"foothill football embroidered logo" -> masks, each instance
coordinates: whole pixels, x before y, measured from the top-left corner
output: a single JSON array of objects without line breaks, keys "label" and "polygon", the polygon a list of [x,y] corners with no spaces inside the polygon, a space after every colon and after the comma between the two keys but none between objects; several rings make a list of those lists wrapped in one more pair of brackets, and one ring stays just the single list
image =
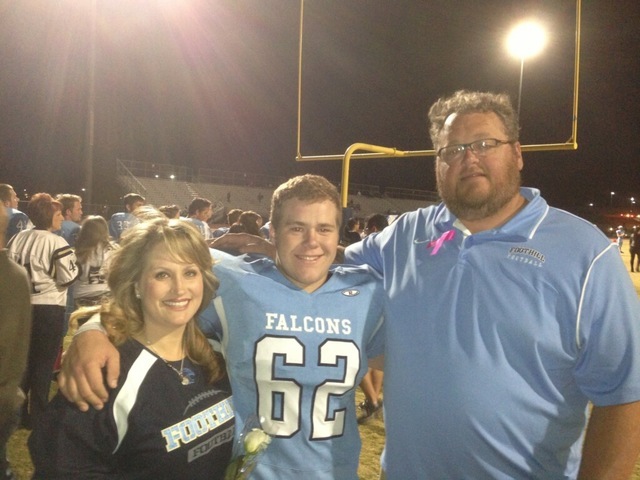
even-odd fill
[{"label": "foothill football embroidered logo", "polygon": [[545,256],[541,253],[536,250],[530,248],[524,247],[513,247],[509,249],[508,259],[532,265],[538,267],[542,267],[545,261]]},{"label": "foothill football embroidered logo", "polygon": [[352,297],[356,296],[360,293],[358,290],[354,289],[351,289],[342,291],[343,296]]}]

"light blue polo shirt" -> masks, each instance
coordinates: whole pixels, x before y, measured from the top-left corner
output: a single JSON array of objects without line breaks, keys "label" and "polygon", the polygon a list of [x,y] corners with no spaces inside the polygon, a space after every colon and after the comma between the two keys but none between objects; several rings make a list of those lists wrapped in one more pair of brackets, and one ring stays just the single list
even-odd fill
[{"label": "light blue polo shirt", "polygon": [[549,207],[537,190],[523,188],[520,193],[530,202],[514,218],[500,228],[471,235],[455,227],[456,219],[442,204],[406,214],[382,232],[346,249],[347,263],[367,263],[383,274],[386,294],[385,399],[386,446],[382,461],[389,480],[461,478],[576,478],[589,400],[601,407],[640,400],[640,303],[616,247],[593,225],[564,211]]}]

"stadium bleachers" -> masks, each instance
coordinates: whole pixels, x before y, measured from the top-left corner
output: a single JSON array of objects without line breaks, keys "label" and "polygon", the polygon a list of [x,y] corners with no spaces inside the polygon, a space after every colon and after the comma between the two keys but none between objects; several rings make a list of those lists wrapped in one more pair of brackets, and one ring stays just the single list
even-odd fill
[{"label": "stadium bleachers", "polygon": [[[211,200],[214,205],[214,220],[218,218],[223,222],[226,211],[232,208],[255,211],[266,219],[269,217],[270,201],[274,188],[282,180],[271,182],[266,178],[262,182],[237,172],[225,172],[218,181],[208,182],[202,180],[210,175],[197,175],[187,169],[175,178],[163,178],[152,172],[163,171],[170,172],[173,167],[154,164],[152,168],[141,162],[130,162],[118,161],[118,180],[123,189],[123,194],[132,191],[145,195],[148,204],[158,206],[175,204],[185,210],[194,197],[202,197]],[[434,192],[389,188],[387,194],[380,194],[379,187],[368,185],[350,185],[352,193],[348,195],[348,205],[352,210],[354,216],[364,218],[375,213],[392,214],[396,215],[435,203],[439,200]],[[230,183],[223,183],[226,178]]]},{"label": "stadium bleachers", "polygon": [[[232,208],[255,211],[264,217],[268,218],[270,206],[270,200],[273,190],[265,187],[242,187],[235,185],[221,185],[201,183],[193,183],[182,181],[139,177],[138,181],[146,188],[146,199],[149,204],[157,206],[175,204],[185,210],[194,197],[202,197],[210,199],[216,207],[214,210],[222,209],[226,211]],[[348,197],[349,206],[353,208],[354,216],[365,217],[374,213],[387,213],[398,214],[434,203],[419,199],[402,199],[386,197],[375,197],[355,194]],[[230,201],[226,202],[228,193]]]}]

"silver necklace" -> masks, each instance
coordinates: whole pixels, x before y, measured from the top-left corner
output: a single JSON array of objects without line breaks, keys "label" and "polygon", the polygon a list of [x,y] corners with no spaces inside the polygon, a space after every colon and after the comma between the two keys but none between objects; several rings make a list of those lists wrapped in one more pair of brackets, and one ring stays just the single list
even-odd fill
[{"label": "silver necklace", "polygon": [[157,352],[152,346],[150,341],[145,336],[145,340],[148,348],[172,370],[180,377],[182,385],[189,385],[190,381],[188,377],[183,373],[184,359],[184,339],[183,341],[182,354],[182,358],[180,366],[180,370],[177,369],[172,365]]}]

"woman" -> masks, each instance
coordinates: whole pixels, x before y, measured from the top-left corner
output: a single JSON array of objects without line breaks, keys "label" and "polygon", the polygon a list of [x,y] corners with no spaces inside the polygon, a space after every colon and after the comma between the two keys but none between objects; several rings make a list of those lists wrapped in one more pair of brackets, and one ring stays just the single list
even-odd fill
[{"label": "woman", "polygon": [[103,305],[78,310],[72,320],[98,313],[120,352],[121,370],[119,385],[112,391],[103,409],[81,412],[59,394],[54,398],[41,422],[29,438],[29,446],[35,469],[34,478],[164,478],[221,479],[231,455],[234,423],[230,391],[223,360],[211,348],[196,324],[196,317],[212,299],[218,283],[211,270],[212,260],[207,246],[197,230],[185,221],[162,218],[141,223],[127,230],[121,238],[121,248],[114,253],[108,275],[111,296]]},{"label": "woman", "polygon": [[34,225],[34,229],[24,230],[15,235],[8,244],[8,249],[12,258],[27,269],[32,284],[31,301],[33,306],[32,329],[28,358],[27,370],[22,383],[22,388],[29,400],[24,406],[21,418],[22,425],[28,429],[35,424],[47,405],[50,386],[55,361],[62,343],[65,325],[65,312],[67,297],[67,288],[75,279],[77,274],[76,257],[66,240],[51,232],[60,230],[64,218],[62,214],[62,205],[46,193],[37,193],[31,199],[27,208],[27,214]]},{"label": "woman", "polygon": [[75,245],[75,252],[79,269],[78,279],[74,286],[74,294],[76,306],[98,305],[103,296],[109,292],[109,288],[106,282],[108,264],[118,245],[110,240],[107,221],[100,216],[89,216],[84,220]]}]

